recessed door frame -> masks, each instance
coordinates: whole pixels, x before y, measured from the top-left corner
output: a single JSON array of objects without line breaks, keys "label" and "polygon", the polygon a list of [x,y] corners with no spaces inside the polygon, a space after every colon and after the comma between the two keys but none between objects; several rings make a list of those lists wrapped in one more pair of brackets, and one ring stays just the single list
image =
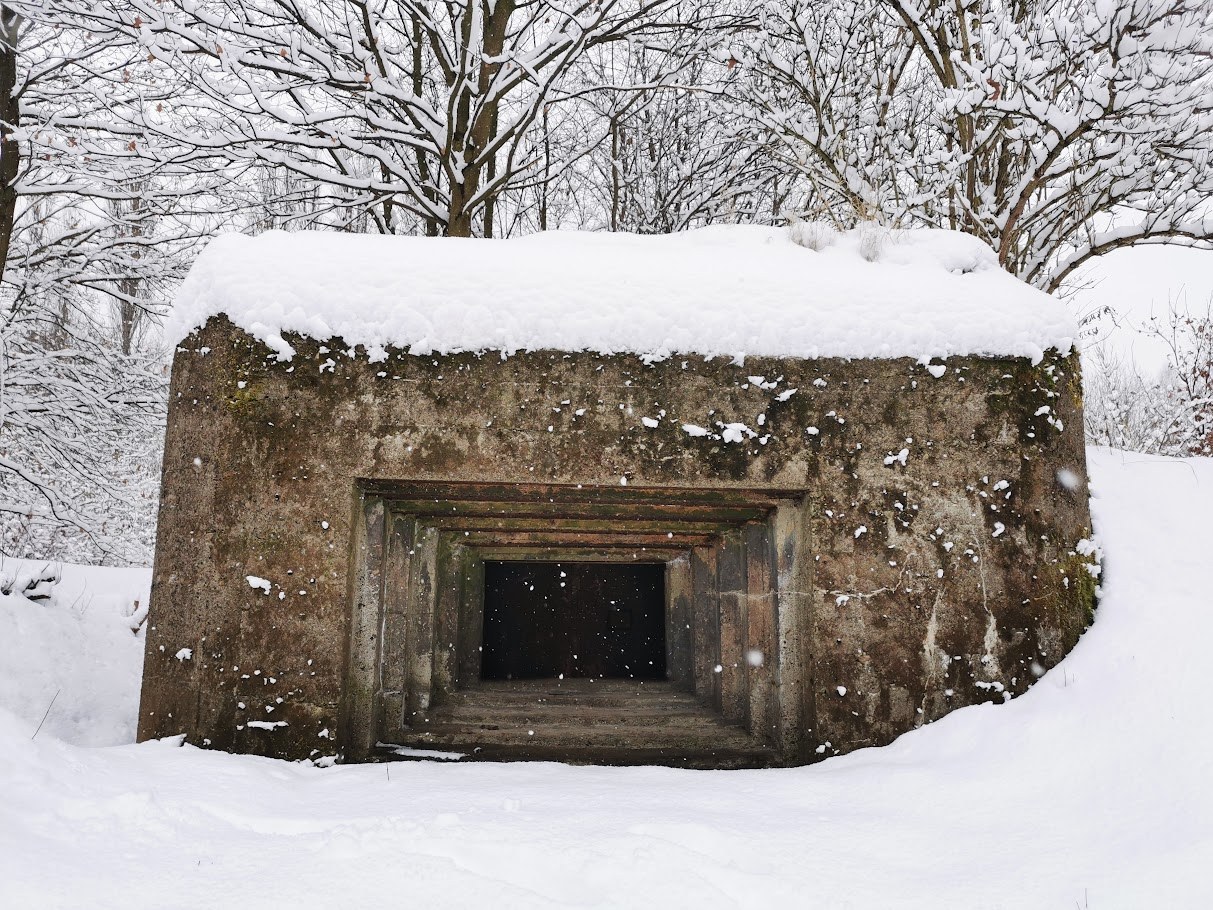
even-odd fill
[{"label": "recessed door frame", "polygon": [[[676,508],[689,492],[672,487],[640,490],[641,518],[631,517],[619,490],[606,491],[621,516],[605,520],[586,507],[586,487],[543,488],[542,504],[559,503],[567,489],[564,514],[557,510],[540,525],[526,518],[526,508],[512,504],[486,519],[488,497],[515,495],[516,486],[424,483],[424,496],[409,497],[409,484],[367,485],[356,496],[352,548],[350,649],[343,709],[345,754],[353,760],[373,756],[375,745],[425,724],[451,693],[479,685],[484,608],[484,564],[486,560],[664,562],[667,666],[671,681],[731,722],[786,753],[801,753],[804,727],[811,725],[812,704],[807,683],[812,561],[808,549],[808,497],[801,491],[715,491],[715,512],[693,500],[684,521]],[[648,511],[669,513],[650,520]],[[427,495],[440,486],[441,497]]]}]

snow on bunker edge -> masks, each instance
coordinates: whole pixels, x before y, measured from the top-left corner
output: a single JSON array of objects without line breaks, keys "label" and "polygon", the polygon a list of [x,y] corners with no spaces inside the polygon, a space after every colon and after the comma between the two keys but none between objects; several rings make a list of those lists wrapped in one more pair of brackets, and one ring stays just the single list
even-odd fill
[{"label": "snow on bunker edge", "polygon": [[407,237],[271,231],[255,237],[225,234],[207,246],[182,286],[168,324],[169,342],[175,344],[219,313],[287,359],[293,354],[283,336],[294,333],[320,340],[339,337],[347,344],[410,350],[420,355],[487,351],[550,350],[637,354],[649,358],[688,354],[735,357],[946,357],[956,355],[1026,356],[1037,362],[1047,349],[1069,354],[1079,326],[1060,301],[1013,278],[999,267],[994,252],[977,238],[953,231],[922,229],[891,232],[874,262],[862,257],[860,231],[845,232],[819,252],[795,244],[786,229],[751,226],[717,226],[668,236],[556,231],[508,240]]}]

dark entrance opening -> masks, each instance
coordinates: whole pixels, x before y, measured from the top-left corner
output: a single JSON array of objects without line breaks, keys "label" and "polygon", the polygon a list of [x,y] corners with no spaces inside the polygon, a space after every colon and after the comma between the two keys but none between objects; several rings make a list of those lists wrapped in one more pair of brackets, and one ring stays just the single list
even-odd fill
[{"label": "dark entrance opening", "polygon": [[485,561],[482,680],[566,678],[666,679],[665,616],[665,565],[580,562]]}]

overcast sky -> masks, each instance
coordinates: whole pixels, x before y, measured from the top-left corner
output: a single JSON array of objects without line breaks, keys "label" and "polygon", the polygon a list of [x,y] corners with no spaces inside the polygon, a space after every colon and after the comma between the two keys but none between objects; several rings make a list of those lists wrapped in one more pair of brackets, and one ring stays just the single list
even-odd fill
[{"label": "overcast sky", "polygon": [[1097,339],[1086,343],[1108,345],[1119,353],[1132,356],[1144,374],[1159,369],[1166,363],[1165,352],[1160,343],[1141,335],[1140,326],[1153,313],[1164,319],[1171,303],[1194,313],[1204,313],[1213,301],[1213,251],[1159,245],[1118,250],[1097,259],[1085,268],[1074,284],[1080,286],[1071,299],[1078,313],[1085,314],[1107,304],[1117,313],[1117,319],[1100,319]]}]

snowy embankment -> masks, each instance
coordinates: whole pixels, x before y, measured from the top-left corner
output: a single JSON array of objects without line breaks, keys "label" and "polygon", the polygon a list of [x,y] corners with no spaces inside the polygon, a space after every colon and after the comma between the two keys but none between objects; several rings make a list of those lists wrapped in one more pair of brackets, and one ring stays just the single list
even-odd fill
[{"label": "snowy embankment", "polygon": [[[50,723],[31,741],[36,721],[0,710],[0,904],[45,907],[305,907],[373,905],[532,907],[912,907],[1205,908],[1213,905],[1213,714],[1207,694],[1207,642],[1213,639],[1213,460],[1183,461],[1093,450],[1094,511],[1105,554],[1105,589],[1098,620],[1071,655],[1026,695],[1007,704],[963,709],[882,749],[866,750],[803,769],[732,772],[427,763],[319,768],[175,747],[171,742],[88,750],[52,739]],[[4,687],[20,683],[33,664],[0,664]],[[132,688],[131,665],[118,674]]]},{"label": "snowy embankment", "polygon": [[[44,736],[87,746],[109,746],[134,741],[144,644],[142,626],[146,617],[151,569],[91,567],[5,558],[0,561],[0,712],[7,711],[35,727],[42,723],[39,739]],[[31,600],[19,594],[23,590],[48,595]]]}]

